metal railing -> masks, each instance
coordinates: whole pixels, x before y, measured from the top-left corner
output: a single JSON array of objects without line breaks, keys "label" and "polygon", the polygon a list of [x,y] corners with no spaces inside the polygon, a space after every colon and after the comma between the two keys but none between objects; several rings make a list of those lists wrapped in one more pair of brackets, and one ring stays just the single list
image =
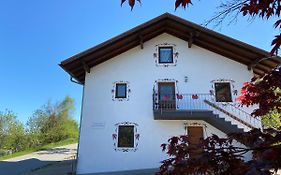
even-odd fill
[{"label": "metal railing", "polygon": [[204,93],[198,94],[181,94],[173,95],[173,97],[169,97],[169,95],[166,99],[164,98],[160,99],[157,93],[154,93],[153,96],[153,109],[156,110],[209,110],[208,107],[208,106],[205,102],[204,104],[204,100],[212,100],[210,99],[214,97],[209,94],[202,94]]},{"label": "metal railing", "polygon": [[258,117],[254,117],[252,116],[241,107],[240,104],[236,103],[227,103],[227,105],[225,107],[226,110],[235,116],[240,117],[238,118],[242,120],[243,121],[244,121],[253,126],[253,128],[262,128],[261,121],[262,120]]},{"label": "metal railing", "polygon": [[261,122],[259,118],[255,118],[238,106],[237,103],[231,102],[216,102],[214,95],[209,94],[205,93],[191,94],[179,94],[173,95],[173,97],[169,96],[165,97],[159,97],[158,93],[153,93],[153,110],[169,111],[192,110],[204,110],[213,111],[214,114],[217,114],[224,118],[229,118],[230,120],[234,120],[239,123],[251,129],[254,128],[261,128]]}]

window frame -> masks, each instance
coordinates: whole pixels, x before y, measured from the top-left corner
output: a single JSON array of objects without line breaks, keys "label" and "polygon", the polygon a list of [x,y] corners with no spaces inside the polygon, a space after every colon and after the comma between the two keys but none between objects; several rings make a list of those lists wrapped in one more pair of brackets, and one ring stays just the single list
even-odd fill
[{"label": "window frame", "polygon": [[[215,101],[219,103],[232,103],[233,101],[233,97],[231,85],[231,82],[225,81],[221,82],[214,82],[214,89]],[[228,84],[229,89],[228,94],[230,99],[229,100],[227,99],[223,101],[224,100],[218,100],[218,95],[216,87],[217,87],[216,84]]]},{"label": "window frame", "polygon": [[[120,149],[134,149],[135,147],[136,142],[135,137],[135,133],[136,135],[135,130],[135,125],[118,125],[117,140],[117,148]],[[133,143],[132,146],[120,146],[119,143],[120,129],[120,127],[132,127],[133,134],[132,132]]]},{"label": "window frame", "polygon": [[[126,83],[122,83],[124,82],[120,83],[122,82],[118,83],[116,83],[115,86],[115,98],[118,99],[126,99],[127,97],[127,92],[128,84]],[[118,86],[120,85],[125,85],[125,96],[119,96],[118,93]]]},{"label": "window frame", "polygon": [[[158,100],[159,108],[170,109],[176,109],[176,82],[172,81],[166,81],[164,82],[158,82],[157,84]],[[172,93],[168,95],[172,96],[167,98],[171,98],[166,100],[164,99],[163,98],[163,93],[160,88],[164,86],[170,86],[172,89]],[[164,95],[165,97],[165,94]]]},{"label": "window frame", "polygon": [[[158,64],[174,64],[174,53],[173,55],[174,50],[173,46],[159,46],[158,49]],[[171,58],[172,56],[171,62],[167,61],[169,62],[165,61],[161,61],[161,53],[160,53],[162,48],[170,48],[171,50]]]}]

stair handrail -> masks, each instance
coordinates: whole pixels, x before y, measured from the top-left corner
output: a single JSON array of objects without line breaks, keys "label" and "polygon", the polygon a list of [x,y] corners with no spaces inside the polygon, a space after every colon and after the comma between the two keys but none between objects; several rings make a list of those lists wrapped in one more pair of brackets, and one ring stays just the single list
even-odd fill
[{"label": "stair handrail", "polygon": [[[252,129],[256,128],[256,127],[246,121],[242,120],[241,118],[237,117],[224,109],[216,104],[210,101],[205,99],[204,102],[210,106],[216,109],[230,117],[235,120],[248,127]],[[250,117],[252,117],[251,115],[247,113]],[[246,113],[245,110],[244,112]]]},{"label": "stair handrail", "polygon": [[253,118],[259,121],[262,121],[257,117],[253,117],[251,114],[240,108],[231,103],[227,103],[227,105],[229,105],[235,108],[235,109],[240,111],[241,112],[246,114],[247,115],[252,117],[250,118]]},{"label": "stair handrail", "polygon": [[[238,111],[239,111],[239,115],[241,113],[245,114],[244,115],[250,122],[251,123],[255,125],[257,122],[260,126],[261,128],[261,119],[258,117],[254,117],[249,113],[237,106],[232,103],[227,103],[227,105],[233,108]],[[257,128],[256,126],[255,128]]]}]

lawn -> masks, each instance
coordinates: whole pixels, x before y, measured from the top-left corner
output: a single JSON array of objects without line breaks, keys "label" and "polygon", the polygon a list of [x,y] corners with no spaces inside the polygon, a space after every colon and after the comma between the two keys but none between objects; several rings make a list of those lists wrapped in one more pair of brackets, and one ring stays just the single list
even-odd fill
[{"label": "lawn", "polygon": [[37,148],[30,149],[18,152],[8,155],[7,155],[0,157],[0,160],[4,160],[20,156],[28,154],[33,152],[45,150],[52,148],[66,145],[71,144],[77,143],[77,139],[69,138],[71,139],[67,139],[59,142],[53,143],[48,144],[41,147]]}]

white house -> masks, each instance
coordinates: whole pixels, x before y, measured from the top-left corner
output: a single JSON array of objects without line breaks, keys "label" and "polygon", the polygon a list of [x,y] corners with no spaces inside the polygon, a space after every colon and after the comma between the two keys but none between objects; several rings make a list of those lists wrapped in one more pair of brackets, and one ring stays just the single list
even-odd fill
[{"label": "white house", "polygon": [[215,134],[222,136],[231,132],[242,132],[261,127],[260,120],[253,118],[249,115],[252,109],[240,108],[235,100],[239,95],[240,89],[245,81],[249,81],[254,75],[260,76],[280,63],[277,59],[269,58],[267,52],[223,35],[177,17],[166,13],[101,44],[76,55],[62,62],[60,66],[71,75],[71,80],[84,85],[78,156],[77,174],[131,174],[138,173],[143,174],[155,171],[160,165],[160,161],[166,158],[166,154],[161,151],[160,145],[166,142],[171,136],[187,134],[192,138],[192,144],[196,144],[201,138]]}]

